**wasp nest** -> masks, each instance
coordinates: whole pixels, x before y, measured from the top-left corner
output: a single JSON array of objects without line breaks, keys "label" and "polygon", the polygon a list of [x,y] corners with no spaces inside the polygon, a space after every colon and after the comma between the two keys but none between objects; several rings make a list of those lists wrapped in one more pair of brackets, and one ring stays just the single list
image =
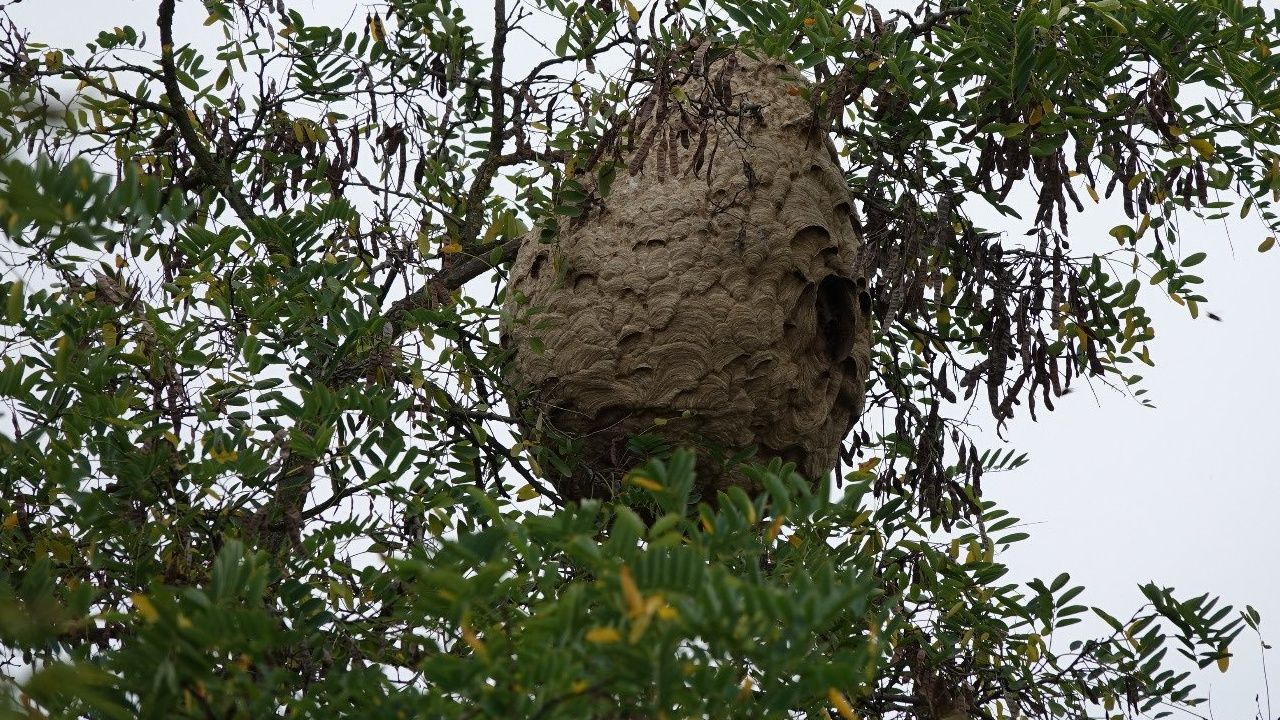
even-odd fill
[{"label": "wasp nest", "polygon": [[[836,151],[806,98],[804,78],[788,65],[735,53],[711,62],[696,58],[687,77],[655,90],[637,112],[628,148],[620,151],[621,168],[610,192],[548,243],[527,237],[513,265],[502,326],[503,340],[514,353],[508,372],[512,390],[543,432],[551,429],[575,440],[580,452],[576,474],[552,480],[566,498],[607,497],[616,492],[621,473],[636,460],[627,453],[629,439],[642,433],[729,452],[755,445],[759,457],[795,461],[800,472],[813,479],[833,470],[842,442],[862,408],[870,360],[869,297],[855,268],[862,244]],[[700,490],[704,492],[742,481],[742,475],[705,462],[700,468]]]}]

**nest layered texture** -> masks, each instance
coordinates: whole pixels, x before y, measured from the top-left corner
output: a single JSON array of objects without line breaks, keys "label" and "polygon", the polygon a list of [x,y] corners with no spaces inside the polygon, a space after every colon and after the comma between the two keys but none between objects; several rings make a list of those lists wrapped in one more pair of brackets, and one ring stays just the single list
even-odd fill
[{"label": "nest layered texture", "polygon": [[[812,107],[799,93],[806,81],[787,65],[736,53],[685,79],[666,108],[648,102],[652,119],[635,134],[609,195],[550,243],[528,237],[514,261],[502,324],[503,338],[514,353],[508,370],[511,387],[530,417],[541,416],[539,430],[572,438],[580,450],[576,474],[551,478],[560,493],[570,499],[613,496],[624,471],[636,460],[627,453],[628,439],[645,433],[730,454],[754,445],[760,458],[794,461],[805,476],[815,479],[833,469],[843,440],[861,410],[870,362],[869,296],[855,270],[862,241],[856,231],[851,199],[831,139],[816,127]],[[705,461],[698,470],[703,493],[744,482],[742,474]]]}]

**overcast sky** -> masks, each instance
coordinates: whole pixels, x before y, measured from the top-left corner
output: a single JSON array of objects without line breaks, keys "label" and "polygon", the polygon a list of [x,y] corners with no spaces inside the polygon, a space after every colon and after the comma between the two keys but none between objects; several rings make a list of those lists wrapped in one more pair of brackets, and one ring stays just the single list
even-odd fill
[{"label": "overcast sky", "polygon": [[[1255,249],[1266,235],[1259,222],[1204,223],[1188,220],[1183,224],[1189,252],[1203,249],[1210,257],[1199,268],[1210,302],[1206,307],[1224,321],[1191,320],[1185,309],[1151,294],[1146,304],[1159,334],[1150,347],[1157,365],[1142,372],[1155,410],[1101,388],[1095,398],[1083,384],[1037,424],[1019,416],[1006,434],[1012,446],[1030,453],[1031,464],[984,480],[984,493],[1029,523],[1032,538],[1004,557],[1017,578],[1048,577],[1066,571],[1089,589],[1081,600],[1124,615],[1142,604],[1136,583],[1151,580],[1177,588],[1183,598],[1209,591],[1238,606],[1249,603],[1258,608],[1273,642],[1280,639],[1280,524],[1275,518],[1280,500],[1280,468],[1277,461],[1280,401],[1276,300],[1280,276],[1280,248],[1261,256]],[[81,46],[105,28],[129,23],[155,41],[156,0],[25,0],[10,9],[12,17],[32,30],[32,39],[60,46]],[[1228,675],[1206,670],[1198,679],[1211,694],[1213,715],[1221,720],[1254,718],[1256,696],[1264,691],[1259,651],[1248,636],[1239,643]],[[1122,220],[1099,209],[1072,220],[1072,244],[1076,253],[1115,247],[1106,230]],[[362,19],[372,4],[347,0],[287,0],[312,20]],[[205,14],[200,2],[180,2],[178,40],[208,47],[222,39],[219,29],[200,26]],[[485,10],[480,0],[460,0],[482,27]],[[1026,228],[983,218],[990,227],[1019,235]],[[882,9],[907,6],[902,2],[872,2]],[[1272,713],[1280,713],[1280,683],[1276,683],[1277,704]],[[986,432],[988,446],[1001,442]]]}]

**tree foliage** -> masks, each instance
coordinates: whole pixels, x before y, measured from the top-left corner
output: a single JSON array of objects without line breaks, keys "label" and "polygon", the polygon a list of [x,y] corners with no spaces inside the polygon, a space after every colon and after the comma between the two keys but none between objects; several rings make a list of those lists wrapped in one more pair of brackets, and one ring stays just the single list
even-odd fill
[{"label": "tree foliage", "polygon": [[[1207,302],[1194,269],[1207,252],[1179,232],[1186,218],[1257,214],[1273,229],[1280,181],[1279,15],[1235,0],[983,0],[925,3],[909,14],[844,0],[496,1],[491,9],[447,0],[392,0],[343,28],[308,21],[304,3],[206,0],[200,37],[175,37],[176,0],[159,0],[156,27],[105,29],[88,48],[51,48],[6,16],[0,44],[0,222],[5,232],[0,395],[10,427],[0,435],[0,639],[8,662],[0,713],[20,717],[696,717],[1071,717],[1165,711],[1197,702],[1191,679],[1168,649],[1203,667],[1227,662],[1230,642],[1257,614],[1143,585],[1148,604],[1123,620],[1085,604],[1069,577],[1013,584],[997,554],[1027,536],[981,492],[981,475],[1022,465],[1016,452],[984,450],[965,432],[973,406],[1002,426],[1022,407],[1033,417],[1086,377],[1142,394],[1136,366],[1150,363],[1154,329],[1142,302],[1167,296],[1198,317]],[[628,492],[609,503],[562,504],[544,478],[569,470],[566,447],[506,403],[495,327],[506,264],[521,242],[551,242],[627,173],[620,150],[698,142],[698,128],[750,108],[697,106],[674,89],[732,48],[784,58],[810,74],[813,121],[838,143],[865,237],[878,334],[867,413],[846,446],[847,473],[811,484],[780,463],[752,468],[763,493],[694,497],[693,456],[644,437],[636,445],[655,458],[628,476]],[[1069,218],[1095,204],[1116,204],[1128,219],[1102,238],[1067,239]],[[1055,641],[1055,633],[1093,615],[1108,629],[1092,641]],[[684,135],[656,136],[669,112],[689,117]],[[991,211],[1023,235],[982,228]]]}]

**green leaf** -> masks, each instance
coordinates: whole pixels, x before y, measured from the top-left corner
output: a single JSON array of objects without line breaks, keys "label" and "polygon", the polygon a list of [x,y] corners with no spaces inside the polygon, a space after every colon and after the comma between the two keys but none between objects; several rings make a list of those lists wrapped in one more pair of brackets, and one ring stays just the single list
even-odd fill
[{"label": "green leaf", "polygon": [[1131,226],[1122,224],[1113,227],[1109,232],[1110,235],[1120,241],[1132,240],[1135,236],[1135,231]]},{"label": "green leaf", "polygon": [[9,284],[9,289],[7,294],[6,311],[6,320],[11,324],[17,324],[22,320],[24,307],[24,293],[23,282],[20,280],[15,280]]}]

